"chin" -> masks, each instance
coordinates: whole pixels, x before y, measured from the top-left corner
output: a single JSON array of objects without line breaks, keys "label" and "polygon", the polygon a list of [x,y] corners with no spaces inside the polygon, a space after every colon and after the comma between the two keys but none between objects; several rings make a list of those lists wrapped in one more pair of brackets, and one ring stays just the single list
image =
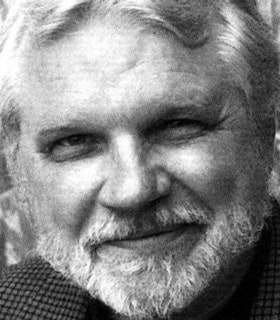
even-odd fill
[{"label": "chin", "polygon": [[[121,248],[114,248],[103,250],[97,247],[90,250],[77,243],[70,246],[62,234],[55,233],[41,236],[38,245],[39,254],[51,263],[53,267],[80,286],[88,291],[92,297],[102,301],[118,314],[133,319],[144,319],[167,318],[173,314],[183,313],[191,317],[196,314],[206,293],[209,298],[209,306],[205,306],[206,310],[220,304],[222,298],[232,295],[232,289],[240,279],[234,279],[233,274],[244,274],[247,264],[240,264],[240,257],[252,249],[259,239],[264,223],[264,217],[268,211],[267,204],[264,200],[263,205],[254,206],[253,211],[236,206],[234,211],[219,213],[213,224],[209,225],[192,248],[182,245],[174,250],[153,253],[149,255]],[[225,288],[221,294],[221,287]]]},{"label": "chin", "polygon": [[[192,304],[207,285],[210,274],[214,275],[220,267],[216,265],[217,261],[206,261],[205,256],[202,252],[205,248],[202,245],[195,249],[191,256],[187,256],[183,248],[174,252],[161,256],[142,257],[137,254],[120,252],[116,252],[95,263],[92,269],[86,289],[94,297],[99,299],[109,306],[118,314],[134,319],[149,319],[158,318],[166,319],[170,314],[179,313],[188,308]],[[203,261],[197,261],[197,255],[204,257]],[[201,266],[207,262],[208,267]],[[207,274],[203,274],[207,270]]]}]

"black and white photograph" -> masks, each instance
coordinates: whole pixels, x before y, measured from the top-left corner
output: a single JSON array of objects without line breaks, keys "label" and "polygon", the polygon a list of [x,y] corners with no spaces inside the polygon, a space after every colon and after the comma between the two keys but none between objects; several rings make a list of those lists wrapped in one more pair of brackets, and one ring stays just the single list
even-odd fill
[{"label": "black and white photograph", "polygon": [[0,0],[0,320],[280,320],[280,0]]}]

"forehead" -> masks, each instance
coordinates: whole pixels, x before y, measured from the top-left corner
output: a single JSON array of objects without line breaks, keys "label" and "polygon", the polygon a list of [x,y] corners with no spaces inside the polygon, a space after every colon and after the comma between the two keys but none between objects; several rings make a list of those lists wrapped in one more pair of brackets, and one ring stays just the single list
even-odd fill
[{"label": "forehead", "polygon": [[[34,118],[38,117],[45,122],[49,118],[53,121],[57,118],[60,122],[69,113],[85,114],[93,111],[95,106],[101,107],[105,103],[112,106],[125,95],[127,100],[137,97],[138,101],[132,103],[143,103],[143,100],[154,100],[155,104],[159,101],[169,99],[186,101],[200,99],[215,87],[221,79],[218,56],[215,42],[211,41],[199,49],[191,50],[185,47],[170,35],[159,30],[149,32],[133,28],[129,29],[107,25],[96,24],[67,37],[52,45],[41,50],[31,50],[23,71],[23,81],[21,81],[21,98],[25,111]],[[52,114],[56,111],[55,119]]]}]

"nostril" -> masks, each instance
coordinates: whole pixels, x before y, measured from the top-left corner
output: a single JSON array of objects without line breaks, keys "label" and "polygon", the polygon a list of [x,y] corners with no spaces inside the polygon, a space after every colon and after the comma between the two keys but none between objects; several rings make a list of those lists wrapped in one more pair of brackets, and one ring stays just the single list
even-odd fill
[{"label": "nostril", "polygon": [[134,210],[135,207],[142,207],[153,201],[168,192],[170,183],[167,175],[155,165],[151,163],[151,161],[138,138],[129,132],[118,132],[118,133],[112,141],[110,164],[106,169],[107,178],[99,195],[101,204],[108,207],[122,208]]},{"label": "nostril", "polygon": [[103,187],[100,193],[100,200],[103,206],[118,209],[134,210],[137,208],[149,205],[161,197],[165,197],[169,193],[170,187],[170,182],[167,175],[157,170],[147,170],[146,168],[142,168],[136,172],[127,172],[122,174],[118,173],[114,178],[109,179]]},{"label": "nostril", "polygon": [[140,176],[132,176],[124,175],[115,180],[110,182],[107,186],[107,203],[116,207],[128,208],[137,206],[142,205],[152,200],[155,187],[151,175],[147,178],[142,175]]},{"label": "nostril", "polygon": [[160,196],[164,196],[168,194],[169,194],[171,187],[171,178],[169,174],[165,171],[161,169],[157,169],[157,171],[155,174],[156,180],[157,186],[156,184],[157,192]]}]

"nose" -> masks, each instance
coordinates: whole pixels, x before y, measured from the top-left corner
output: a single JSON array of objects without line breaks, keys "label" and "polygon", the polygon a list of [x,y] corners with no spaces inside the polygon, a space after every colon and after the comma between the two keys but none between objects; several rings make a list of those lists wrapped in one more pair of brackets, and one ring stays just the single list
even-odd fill
[{"label": "nose", "polygon": [[110,168],[108,168],[107,178],[99,194],[99,200],[102,205],[113,210],[119,211],[128,210],[137,210],[158,199],[168,195],[170,188],[170,179],[168,174],[166,171],[155,165],[151,165],[147,160],[142,149],[143,149],[133,136],[127,135],[123,135],[114,142],[110,158]]}]

